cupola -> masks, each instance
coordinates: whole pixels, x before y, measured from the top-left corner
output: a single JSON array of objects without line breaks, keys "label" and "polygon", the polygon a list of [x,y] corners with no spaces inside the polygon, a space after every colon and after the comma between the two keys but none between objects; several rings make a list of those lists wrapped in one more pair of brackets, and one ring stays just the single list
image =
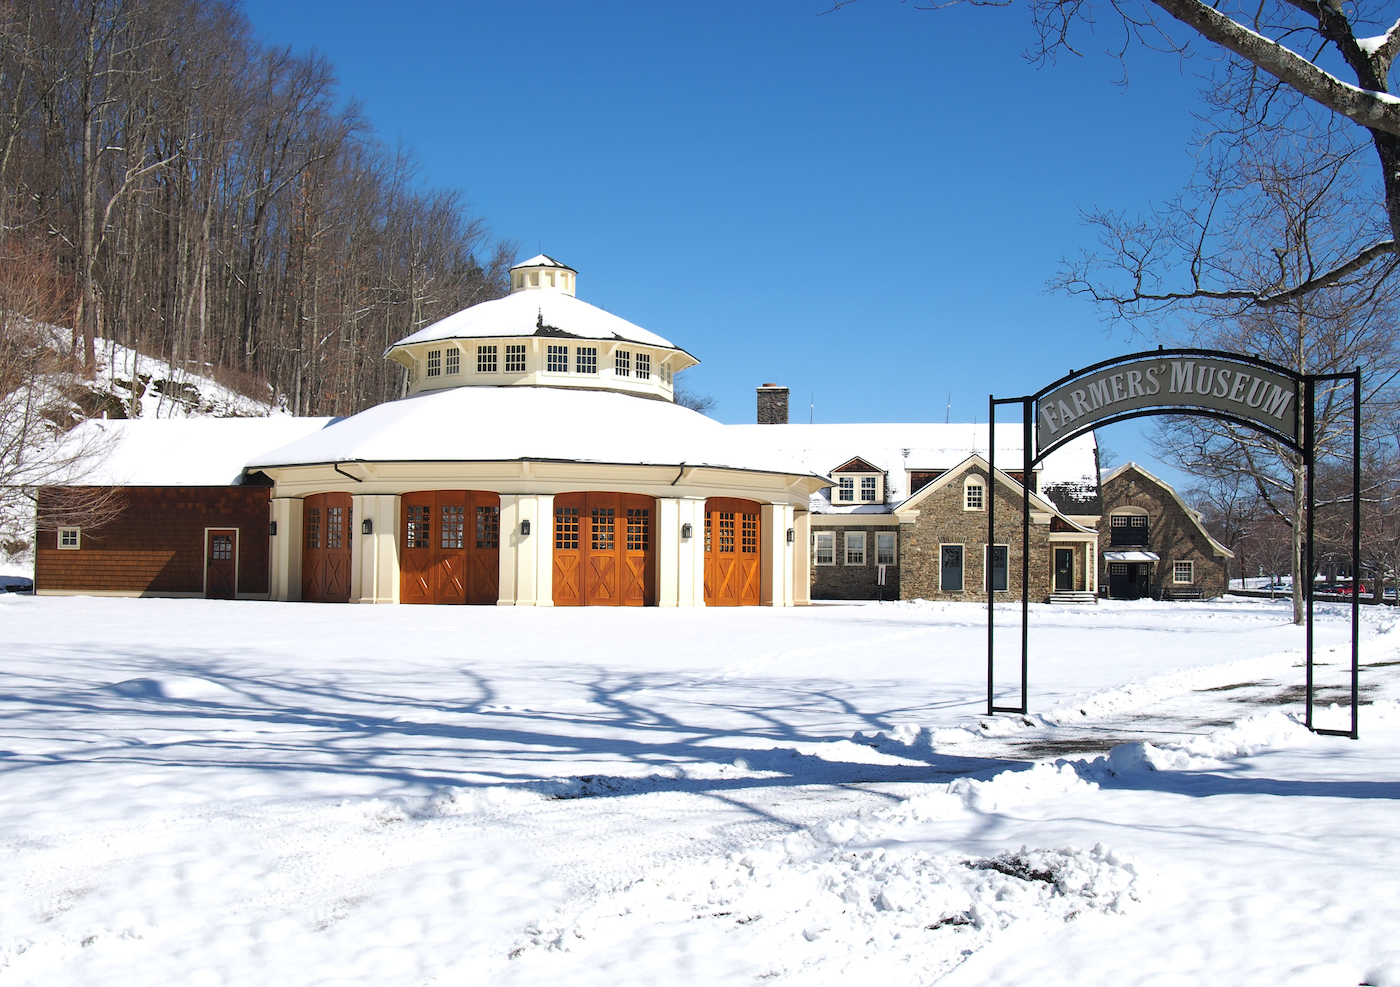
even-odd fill
[{"label": "cupola", "polygon": [[569,295],[575,295],[577,271],[546,255],[541,254],[510,267],[511,293],[533,289],[561,291]]}]

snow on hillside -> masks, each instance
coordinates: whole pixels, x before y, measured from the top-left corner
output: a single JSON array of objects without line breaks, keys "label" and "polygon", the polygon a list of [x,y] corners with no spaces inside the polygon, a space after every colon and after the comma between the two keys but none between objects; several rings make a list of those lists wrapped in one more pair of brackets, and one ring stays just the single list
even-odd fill
[{"label": "snow on hillside", "polygon": [[[1213,984],[1400,987],[1400,834],[1395,825],[1400,705],[1400,638],[1392,611],[1364,607],[1361,741],[1315,736],[1299,725],[1302,633],[1284,601],[1031,607],[1031,716],[984,717],[985,609],[938,603],[723,609],[358,607],[218,601],[0,597],[0,771],[0,985],[425,985],[856,984],[953,987]],[[1323,605],[1317,630],[1322,703],[1346,694],[1347,610]],[[1001,700],[1017,689],[1018,660],[1007,658]],[[1004,611],[1009,641],[1020,608]]]}]

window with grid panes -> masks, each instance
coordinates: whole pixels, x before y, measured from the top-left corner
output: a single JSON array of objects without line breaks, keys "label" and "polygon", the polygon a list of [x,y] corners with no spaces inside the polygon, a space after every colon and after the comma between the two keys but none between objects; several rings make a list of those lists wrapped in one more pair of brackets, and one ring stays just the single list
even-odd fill
[{"label": "window with grid panes", "polygon": [[649,379],[650,375],[651,358],[649,354],[641,353],[637,353],[635,359],[635,377],[638,379]]},{"label": "window with grid panes", "polygon": [[577,373],[592,374],[597,374],[597,347],[576,347],[576,363],[575,368]]},{"label": "window with grid panes", "polygon": [[233,559],[233,535],[217,535],[212,536],[212,559],[218,561],[228,561]]},{"label": "window with grid panes", "polygon": [[838,502],[848,503],[854,502],[855,494],[855,489],[854,478],[850,477],[838,477]]},{"label": "window with grid panes", "polygon": [[442,350],[432,350],[427,353],[427,377],[436,377],[441,375],[442,361]]},{"label": "window with grid panes", "polygon": [[590,539],[590,546],[593,551],[613,551],[615,547],[615,513],[613,508],[593,508],[591,512]]},{"label": "window with grid panes", "polygon": [[835,562],[834,548],[835,544],[835,533],[831,531],[820,531],[815,533],[814,541],[815,547],[815,564],[819,566],[833,566]]},{"label": "window with grid panes", "polygon": [[340,507],[328,507],[326,513],[326,528],[325,535],[327,549],[341,549],[344,531],[344,509]]},{"label": "window with grid panes", "polygon": [[849,566],[858,565],[862,566],[866,564],[866,531],[846,531],[845,536],[845,564]]},{"label": "window with grid panes", "polygon": [[495,373],[498,367],[497,356],[497,346],[493,344],[477,346],[477,373]]},{"label": "window with grid panes", "polygon": [[441,549],[458,550],[464,548],[465,516],[465,507],[461,505],[443,505],[441,509],[439,541]]},{"label": "window with grid panes", "polygon": [[743,513],[741,517],[741,553],[746,554],[756,554],[758,550],[758,522],[759,518],[758,514]]},{"label": "window with grid panes", "polygon": [[733,512],[719,512],[718,519],[718,552],[724,554],[733,554],[735,550],[735,516]]},{"label": "window with grid panes", "polygon": [[707,512],[705,515],[704,536],[704,550],[707,554],[712,551],[712,514]]},{"label": "window with grid panes", "polygon": [[499,508],[495,506],[477,505],[476,510],[476,549],[499,549]]},{"label": "window with grid panes", "polygon": [[579,509],[572,507],[555,507],[555,549],[577,549],[579,545]]},{"label": "window with grid panes", "polygon": [[568,371],[568,347],[560,345],[548,345],[547,350],[547,360],[546,369],[550,372],[564,373]]},{"label": "window with grid panes", "polygon": [[1191,561],[1175,561],[1173,564],[1173,582],[1179,584],[1188,584],[1194,582],[1194,563]]},{"label": "window with grid panes", "polygon": [[461,351],[454,347],[446,351],[446,375],[456,375],[460,373],[460,365]]},{"label": "window with grid panes", "polygon": [[861,502],[872,503],[876,500],[876,477],[861,477]]},{"label": "window with grid panes", "polygon": [[627,550],[632,551],[647,551],[649,547],[649,509],[629,508],[627,512]]},{"label": "window with grid panes", "polygon": [[984,487],[980,481],[971,481],[965,487],[965,510],[984,510]]},{"label": "window with grid panes", "polygon": [[629,351],[615,350],[614,363],[614,371],[616,376],[621,377],[630,377],[631,355]]},{"label": "window with grid panes", "polygon": [[67,550],[77,550],[80,546],[80,527],[60,527],[58,531],[57,548]]},{"label": "window with grid panes", "polygon": [[304,521],[305,545],[306,549],[319,549],[321,545],[321,510],[318,506],[306,509]]},{"label": "window with grid panes", "polygon": [[407,512],[407,528],[405,542],[407,548],[421,549],[430,548],[430,508],[425,505],[410,505]]},{"label": "window with grid panes", "polygon": [[885,565],[895,565],[897,560],[896,543],[897,534],[893,532],[877,532],[875,537],[876,547],[876,564]]},{"label": "window with grid panes", "polygon": [[505,350],[505,372],[524,372],[526,368],[525,353],[525,344],[507,344]]}]

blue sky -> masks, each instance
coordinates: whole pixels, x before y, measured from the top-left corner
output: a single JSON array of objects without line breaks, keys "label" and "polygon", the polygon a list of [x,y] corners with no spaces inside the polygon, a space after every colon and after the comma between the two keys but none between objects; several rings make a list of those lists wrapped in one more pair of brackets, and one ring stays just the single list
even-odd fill
[{"label": "blue sky", "polygon": [[[1089,303],[1045,290],[1061,260],[1092,244],[1078,210],[1098,206],[1138,211],[1174,193],[1190,175],[1197,79],[1173,58],[1135,51],[1125,89],[1117,62],[1097,54],[1036,68],[1021,58],[1033,35],[1024,9],[955,7],[931,12],[894,0],[865,0],[825,15],[830,0],[683,3],[401,2],[246,0],[245,9],[263,41],[326,54],[383,139],[415,147],[426,183],[460,189],[497,236],[519,241],[522,259],[542,250],[580,270],[578,296],[672,339],[702,359],[689,384],[719,400],[713,415],[729,423],[754,420],[754,386],[770,380],[790,386],[795,421],[935,421],[956,420],[985,420],[987,395],[1023,395],[1080,366],[1148,345],[1119,332],[1109,336]],[[1100,436],[1122,458],[1151,459],[1132,425],[1117,425]]]}]

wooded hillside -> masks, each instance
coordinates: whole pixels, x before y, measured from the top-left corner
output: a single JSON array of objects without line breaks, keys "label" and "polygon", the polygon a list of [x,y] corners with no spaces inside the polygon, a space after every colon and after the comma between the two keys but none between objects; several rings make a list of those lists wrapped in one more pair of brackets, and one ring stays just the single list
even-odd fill
[{"label": "wooded hillside", "polygon": [[399,375],[380,358],[387,344],[444,315],[503,293],[513,246],[491,241],[482,220],[470,215],[460,192],[422,187],[409,151],[376,140],[358,107],[339,93],[331,64],[259,43],[235,2],[205,0],[0,0],[0,351],[17,317],[73,327],[73,360],[89,373],[99,357],[93,340],[105,337],[193,372],[215,373],[300,414],[347,415],[398,394]]}]

